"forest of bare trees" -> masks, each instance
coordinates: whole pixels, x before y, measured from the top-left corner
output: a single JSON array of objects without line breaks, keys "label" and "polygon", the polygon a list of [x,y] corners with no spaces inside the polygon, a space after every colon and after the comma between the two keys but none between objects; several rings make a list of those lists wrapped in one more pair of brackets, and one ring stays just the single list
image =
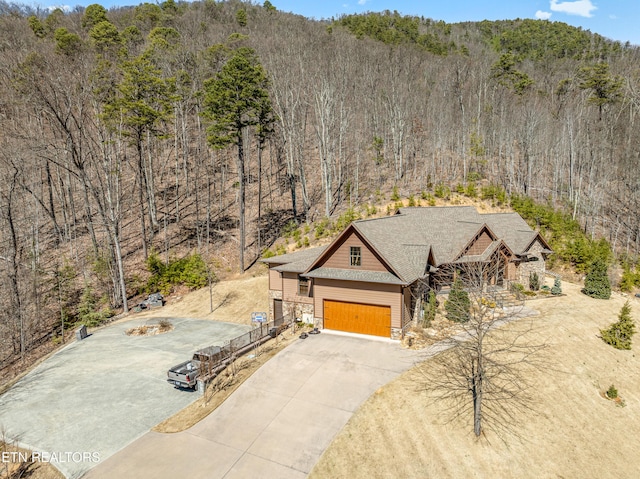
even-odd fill
[{"label": "forest of bare trees", "polygon": [[[207,262],[238,271],[251,265],[291,219],[310,223],[396,187],[405,192],[429,191],[436,186],[483,180],[568,210],[589,234],[606,237],[615,249],[634,255],[640,250],[640,184],[636,170],[640,149],[637,118],[640,107],[640,50],[574,28],[543,21],[484,22],[449,25],[421,18],[404,19],[392,13],[319,22],[280,12],[269,2],[259,5],[237,1],[167,2],[106,10],[97,4],[70,12],[33,10],[0,1],[0,370],[44,342],[60,339],[61,328],[87,290],[109,308],[127,311],[144,273],[144,260],[154,251],[164,259],[196,250]],[[221,101],[225,75],[240,56],[249,62],[243,67],[261,91]],[[369,22],[382,21],[390,35],[376,38]]]}]

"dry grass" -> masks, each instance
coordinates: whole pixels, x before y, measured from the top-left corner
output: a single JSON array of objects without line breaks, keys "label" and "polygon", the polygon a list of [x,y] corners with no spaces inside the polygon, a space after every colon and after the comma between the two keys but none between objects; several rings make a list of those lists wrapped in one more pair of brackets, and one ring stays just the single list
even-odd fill
[{"label": "dry grass", "polygon": [[[535,412],[514,417],[514,435],[502,440],[490,433],[478,440],[473,434],[471,420],[445,421],[444,405],[427,399],[420,382],[423,376],[415,368],[379,390],[360,408],[326,451],[312,472],[310,478],[513,478],[593,478],[608,477],[631,478],[638,477],[640,458],[637,453],[640,431],[640,337],[631,351],[619,351],[605,344],[598,336],[599,330],[616,321],[620,309],[627,298],[617,294],[608,301],[589,298],[579,292],[581,286],[563,282],[564,297],[528,301],[527,306],[539,310],[541,314],[533,319],[536,325],[531,340],[547,342],[546,359],[550,367],[535,372],[531,378],[534,387],[530,392]],[[606,398],[605,393],[610,384],[615,384],[626,407],[616,407],[616,402]],[[639,318],[640,302],[634,298],[632,316]],[[430,367],[427,360],[421,367]]]},{"label": "dry grass", "polygon": [[166,333],[173,330],[173,325],[167,320],[162,320],[157,324],[143,325],[136,327],[127,329],[125,332],[126,335],[131,336],[149,336]]},{"label": "dry grass", "polygon": [[[4,460],[0,462],[0,478],[15,479],[19,478],[40,479],[64,479],[64,475],[49,462],[31,461],[31,451],[19,448],[11,443],[0,440],[0,455],[5,454],[8,461]],[[26,458],[26,461],[22,460]]]},{"label": "dry grass", "polygon": [[237,278],[216,283],[210,292],[208,287],[189,293],[174,295],[168,298],[165,306],[161,308],[155,308],[136,313],[134,317],[147,318],[180,317],[201,318],[243,324],[251,324],[251,311],[265,311],[268,306],[268,277],[262,274],[267,272],[263,267],[256,267],[257,276],[246,274]]}]

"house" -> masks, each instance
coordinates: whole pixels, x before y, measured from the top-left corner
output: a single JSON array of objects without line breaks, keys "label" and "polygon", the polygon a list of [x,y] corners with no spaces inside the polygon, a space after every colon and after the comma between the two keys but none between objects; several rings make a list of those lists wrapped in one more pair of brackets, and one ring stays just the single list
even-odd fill
[{"label": "house", "polygon": [[264,259],[269,267],[269,297],[271,318],[293,313],[296,318],[324,328],[400,339],[406,326],[411,322],[418,297],[431,289],[438,290],[448,287],[463,264],[492,265],[487,282],[499,288],[515,282],[528,286],[531,272],[544,275],[546,258],[552,252],[547,242],[516,213],[481,214],[472,206],[401,208],[392,216],[353,222],[329,245]]}]

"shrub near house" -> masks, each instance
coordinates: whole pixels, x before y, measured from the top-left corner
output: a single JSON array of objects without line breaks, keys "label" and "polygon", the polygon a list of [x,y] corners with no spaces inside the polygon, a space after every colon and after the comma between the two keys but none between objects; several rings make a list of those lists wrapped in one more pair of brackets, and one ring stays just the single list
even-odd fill
[{"label": "shrub near house", "polygon": [[586,277],[585,278],[585,285],[582,292],[588,296],[599,299],[609,299],[611,295],[611,288],[609,279],[607,273],[607,266],[603,259],[596,259],[592,264]]}]

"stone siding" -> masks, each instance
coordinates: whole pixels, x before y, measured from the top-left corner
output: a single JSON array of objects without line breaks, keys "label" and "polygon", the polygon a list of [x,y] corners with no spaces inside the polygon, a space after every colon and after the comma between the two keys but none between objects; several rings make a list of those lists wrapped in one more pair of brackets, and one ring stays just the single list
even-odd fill
[{"label": "stone siding", "polygon": [[530,261],[519,263],[516,281],[522,284],[527,289],[529,289],[530,283],[530,277],[531,273],[536,272],[540,279],[540,284],[544,284],[545,272],[545,260],[542,251],[544,248],[537,240],[528,251],[529,254],[538,258],[537,261]]},{"label": "stone siding", "polygon": [[274,299],[278,299],[282,300],[282,291],[274,290],[269,290],[268,294],[269,302],[268,300],[269,306],[268,317],[270,321],[274,320]]},{"label": "stone siding", "polygon": [[287,301],[283,301],[283,311],[284,315],[291,315],[295,320],[309,322],[307,323],[315,325],[314,316],[314,308],[313,304],[302,303]]}]

